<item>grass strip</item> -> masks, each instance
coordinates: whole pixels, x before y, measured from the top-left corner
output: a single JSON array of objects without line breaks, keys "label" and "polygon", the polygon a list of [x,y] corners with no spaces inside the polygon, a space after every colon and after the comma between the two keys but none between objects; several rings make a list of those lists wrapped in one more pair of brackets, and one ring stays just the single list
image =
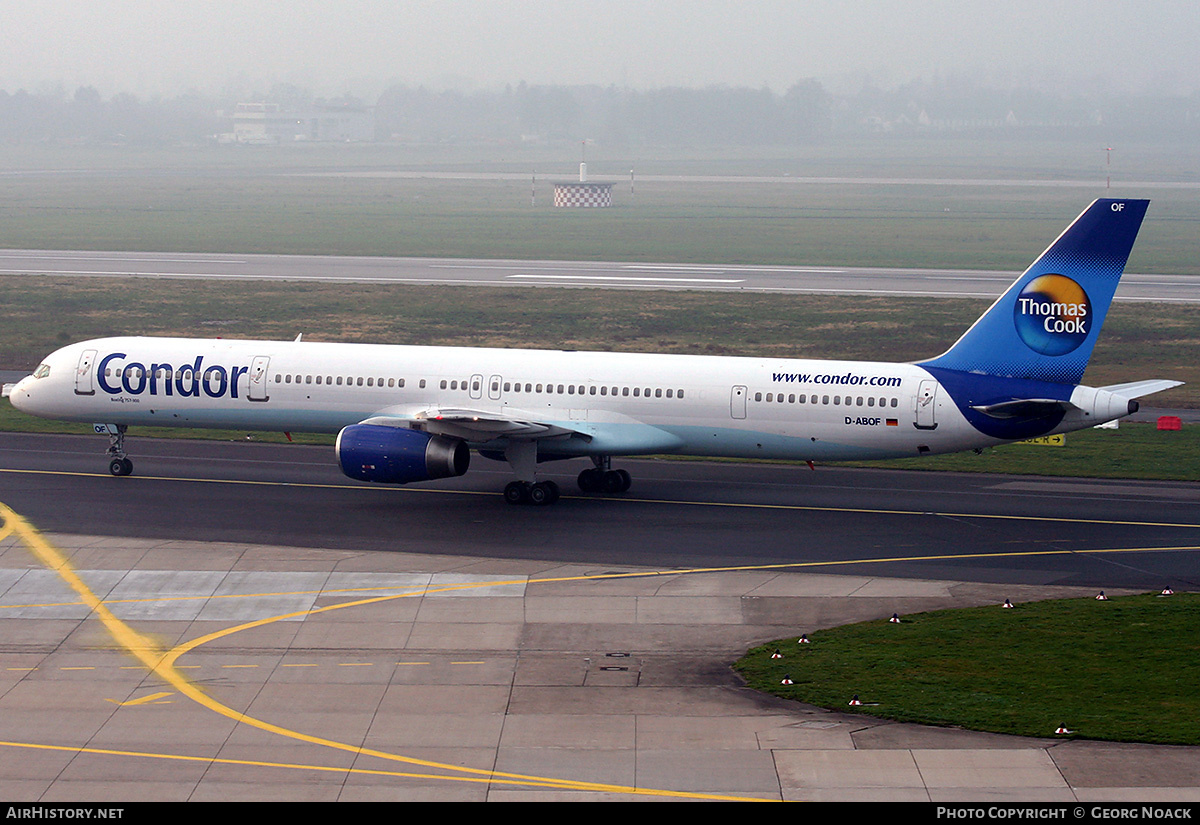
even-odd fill
[{"label": "grass strip", "polygon": [[[1200,745],[1200,640],[1194,632],[1200,617],[1200,594],[1145,595],[1100,601],[1090,598],[1019,604],[1013,610],[994,606],[932,612],[903,617],[898,625],[883,619],[810,633],[810,644],[800,645],[794,636],[751,649],[735,666],[753,689],[817,706],[908,722],[1046,738],[1063,724],[1080,738],[1182,745]],[[857,694],[864,705],[851,708],[847,703]],[[781,685],[786,674],[794,684]],[[784,657],[769,658],[778,649]]]}]

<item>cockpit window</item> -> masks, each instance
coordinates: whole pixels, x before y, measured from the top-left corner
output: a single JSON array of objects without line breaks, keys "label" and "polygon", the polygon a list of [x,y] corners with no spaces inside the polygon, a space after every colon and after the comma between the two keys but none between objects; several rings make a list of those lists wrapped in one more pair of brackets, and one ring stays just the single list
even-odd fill
[{"label": "cockpit window", "polygon": [[34,373],[34,377],[37,379],[48,377],[50,373],[50,366],[47,364],[41,364]]}]

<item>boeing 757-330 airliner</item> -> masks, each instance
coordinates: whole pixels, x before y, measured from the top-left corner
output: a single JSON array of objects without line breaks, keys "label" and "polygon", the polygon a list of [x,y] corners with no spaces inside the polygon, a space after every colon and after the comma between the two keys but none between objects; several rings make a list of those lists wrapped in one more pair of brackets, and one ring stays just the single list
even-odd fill
[{"label": "boeing 757-330 airliner", "polygon": [[631,485],[629,472],[611,467],[612,456],[663,454],[831,461],[915,456],[973,449],[1089,427],[1136,412],[1139,397],[1180,384],[1170,380],[1149,380],[1097,388],[1079,385],[1149,202],[1101,198],[1090,205],[947,352],[923,362],[897,363],[530,350],[132,337],[92,340],[59,349],[11,389],[11,402],[21,411],[48,418],[88,422],[110,437],[109,470],[116,477],[133,472],[124,448],[127,427],[144,425],[338,433],[335,452],[342,471],[351,478],[377,483],[407,483],[463,475],[472,454],[508,462],[517,477],[503,492],[509,503],[551,504],[560,494],[555,482],[537,480],[538,464],[580,456],[593,462],[577,479],[584,492],[621,493]]}]

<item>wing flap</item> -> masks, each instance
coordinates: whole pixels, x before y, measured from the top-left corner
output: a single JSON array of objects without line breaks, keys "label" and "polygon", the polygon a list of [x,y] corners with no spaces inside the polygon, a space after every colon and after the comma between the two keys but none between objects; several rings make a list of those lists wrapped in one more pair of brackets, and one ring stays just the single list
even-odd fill
[{"label": "wing flap", "polygon": [[528,440],[575,435],[586,438],[588,434],[552,424],[543,423],[519,417],[500,414],[494,411],[453,408],[426,407],[406,410],[395,409],[383,410],[362,422],[387,426],[407,427],[419,421],[427,432],[474,442],[485,442],[501,437],[523,440]]}]

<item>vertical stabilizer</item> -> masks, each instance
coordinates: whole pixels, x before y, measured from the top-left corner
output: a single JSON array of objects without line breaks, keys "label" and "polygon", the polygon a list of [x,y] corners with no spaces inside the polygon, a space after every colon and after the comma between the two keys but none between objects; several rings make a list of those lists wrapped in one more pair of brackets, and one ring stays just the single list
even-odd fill
[{"label": "vertical stabilizer", "polygon": [[1076,385],[1084,372],[1148,206],[1149,200],[1099,199],[1093,202],[948,351],[919,365],[982,374]]}]

